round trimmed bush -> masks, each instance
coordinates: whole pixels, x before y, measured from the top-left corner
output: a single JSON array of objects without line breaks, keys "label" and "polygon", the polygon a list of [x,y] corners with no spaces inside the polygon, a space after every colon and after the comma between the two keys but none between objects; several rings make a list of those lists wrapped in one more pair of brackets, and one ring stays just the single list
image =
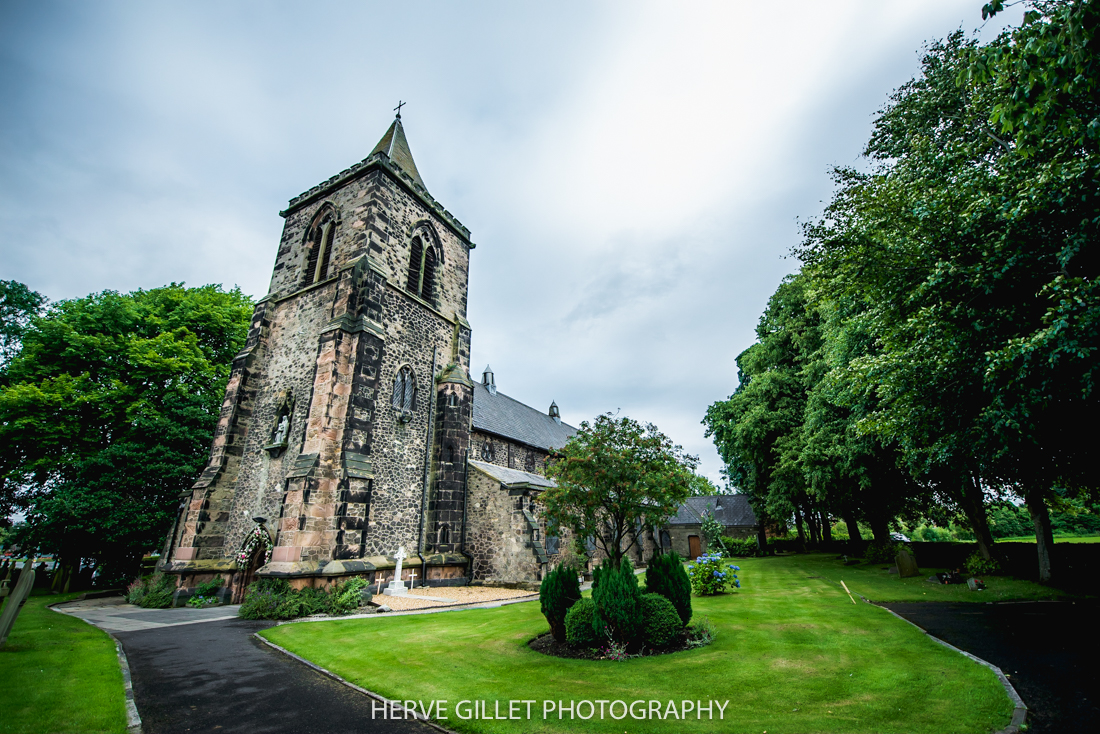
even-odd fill
[{"label": "round trimmed bush", "polygon": [[597,638],[594,626],[595,610],[595,604],[591,598],[582,598],[571,606],[565,616],[566,639],[569,644],[578,647],[590,647],[600,642]]},{"label": "round trimmed bush", "polygon": [[662,595],[654,593],[642,595],[640,606],[642,614],[642,641],[653,647],[662,647],[670,643],[683,628],[679,614],[671,602]]}]

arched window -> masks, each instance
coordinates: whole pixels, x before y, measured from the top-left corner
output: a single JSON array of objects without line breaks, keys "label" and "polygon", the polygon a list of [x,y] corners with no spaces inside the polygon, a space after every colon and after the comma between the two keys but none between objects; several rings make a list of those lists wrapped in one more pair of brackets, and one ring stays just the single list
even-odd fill
[{"label": "arched window", "polygon": [[445,523],[440,523],[438,530],[438,544],[446,544],[450,542],[449,526]]},{"label": "arched window", "polygon": [[324,280],[328,275],[328,271],[336,225],[336,214],[332,206],[324,206],[315,217],[306,238],[309,254],[305,266],[303,276],[303,286]]},{"label": "arched window", "polygon": [[426,301],[432,302],[433,297],[438,258],[436,249],[426,233],[414,236],[411,242],[410,262],[407,283],[407,290]]},{"label": "arched window", "polygon": [[392,405],[395,415],[402,422],[409,422],[415,409],[416,382],[411,366],[405,365],[399,369],[394,381],[392,400]]},{"label": "arched window", "polygon": [[487,439],[482,443],[481,450],[481,456],[482,460],[492,462],[494,455],[493,446],[491,441]]}]

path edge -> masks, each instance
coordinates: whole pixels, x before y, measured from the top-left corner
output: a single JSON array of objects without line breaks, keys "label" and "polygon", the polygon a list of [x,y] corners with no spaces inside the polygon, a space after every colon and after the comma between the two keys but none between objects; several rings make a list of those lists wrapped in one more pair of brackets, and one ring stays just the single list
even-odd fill
[{"label": "path edge", "polygon": [[1026,721],[1028,709],[1025,703],[1000,667],[989,662],[951,644],[931,634],[928,631],[885,606],[871,602],[861,595],[862,599],[866,602],[883,609],[897,618],[918,629],[929,638],[935,642],[968,658],[973,661],[990,669],[996,676],[1004,688],[1006,693],[1015,706],[1009,725],[994,734],[1019,734]]},{"label": "path edge", "polygon": [[127,719],[127,734],[142,734],[142,724],[136,703],[128,660],[120,640],[111,633],[101,628],[87,620],[61,611],[55,608],[55,604],[50,604],[46,607],[57,613],[70,617],[75,617],[109,636],[114,643],[124,684],[124,696]]},{"label": "path edge", "polygon": [[410,710],[404,707],[401,701],[388,699],[381,695],[357,685],[326,669],[266,639],[257,632],[253,632],[253,636],[262,643],[312,669],[368,697],[381,702],[389,706],[391,710],[397,710],[411,717],[444,734],[458,734],[452,730],[446,728],[414,709]]}]

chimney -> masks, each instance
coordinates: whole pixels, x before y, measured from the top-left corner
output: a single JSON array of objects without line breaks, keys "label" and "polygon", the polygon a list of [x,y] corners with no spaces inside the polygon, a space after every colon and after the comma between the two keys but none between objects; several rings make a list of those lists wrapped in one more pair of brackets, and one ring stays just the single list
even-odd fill
[{"label": "chimney", "polygon": [[483,373],[483,384],[489,392],[491,394],[496,395],[496,388],[494,374],[491,368],[491,366],[487,365]]}]

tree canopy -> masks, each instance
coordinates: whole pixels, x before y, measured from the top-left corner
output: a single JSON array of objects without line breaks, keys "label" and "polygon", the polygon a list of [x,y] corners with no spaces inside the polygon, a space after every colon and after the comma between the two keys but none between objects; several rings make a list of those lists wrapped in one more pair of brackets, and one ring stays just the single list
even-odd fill
[{"label": "tree canopy", "polygon": [[[803,263],[800,273],[780,286],[761,321],[757,343],[741,354],[738,392],[712,406],[705,421],[733,477],[763,510],[786,517],[807,503],[820,502],[834,513],[865,518],[879,535],[898,514],[962,511],[987,558],[993,542],[985,508],[1002,496],[1026,499],[1039,537],[1041,576],[1049,579],[1050,507],[1062,502],[1065,492],[1095,492],[1094,474],[1086,459],[1091,433],[1079,430],[1096,412],[1100,301],[1097,290],[1100,174],[1100,105],[1097,93],[1097,0],[1031,3],[1023,23],[984,46],[958,32],[926,47],[920,75],[897,90],[878,116],[864,154],[866,167],[835,169],[836,192],[820,218],[809,223],[795,253]],[[1002,3],[989,3],[986,15],[1000,11]]]},{"label": "tree canopy", "polygon": [[639,540],[643,530],[663,527],[688,496],[698,461],[696,457],[686,454],[652,424],[641,424],[631,418],[602,414],[591,423],[585,421],[547,465],[547,475],[556,481],[557,486],[544,491],[540,497],[551,531],[570,530],[577,539],[591,539],[617,569],[624,556]]},{"label": "tree canopy", "polygon": [[64,564],[77,565],[82,557],[102,566],[106,575],[124,577],[143,553],[159,548],[173,518],[179,494],[191,484],[205,462],[233,358],[243,346],[252,310],[251,300],[237,289],[226,292],[216,285],[190,289],[174,283],[167,287],[124,294],[108,291],[53,304],[46,314],[32,319],[22,335],[22,350],[9,364],[0,391],[0,440],[5,446],[0,465],[4,492],[1,500],[5,514],[17,509],[27,513],[21,540],[32,547],[59,554]]}]

